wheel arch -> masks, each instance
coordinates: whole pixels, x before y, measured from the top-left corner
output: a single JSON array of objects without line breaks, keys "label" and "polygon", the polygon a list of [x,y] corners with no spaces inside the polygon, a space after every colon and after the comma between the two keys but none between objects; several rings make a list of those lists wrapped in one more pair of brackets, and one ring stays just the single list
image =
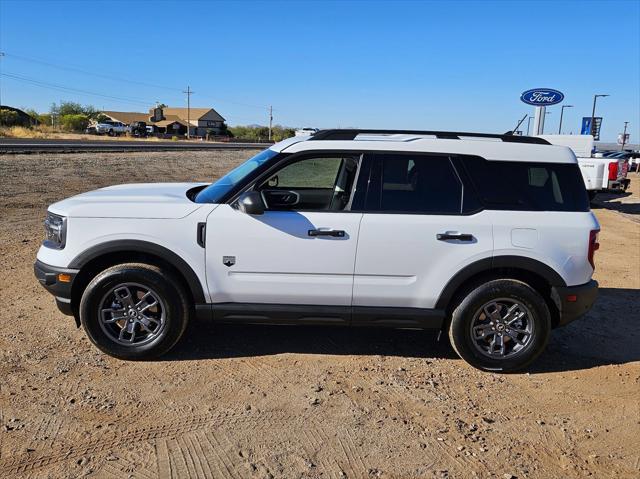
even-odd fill
[{"label": "wheel arch", "polygon": [[491,258],[486,258],[468,265],[451,278],[440,295],[435,307],[446,311],[449,317],[458,296],[473,285],[499,278],[507,278],[519,280],[528,284],[541,294],[548,306],[552,316],[552,322],[554,326],[559,322],[559,310],[552,298],[551,293],[552,288],[558,286],[563,287],[567,286],[565,280],[552,268],[546,264],[531,258],[516,256],[499,256]]},{"label": "wheel arch", "polygon": [[71,303],[77,325],[79,323],[78,306],[82,295],[86,287],[96,274],[111,266],[128,262],[143,262],[166,268],[173,272],[182,283],[193,304],[206,302],[203,286],[195,272],[185,260],[170,250],[154,243],[138,240],[116,240],[93,246],[75,257],[70,264],[69,268],[78,269],[79,273],[74,280],[71,292]]}]

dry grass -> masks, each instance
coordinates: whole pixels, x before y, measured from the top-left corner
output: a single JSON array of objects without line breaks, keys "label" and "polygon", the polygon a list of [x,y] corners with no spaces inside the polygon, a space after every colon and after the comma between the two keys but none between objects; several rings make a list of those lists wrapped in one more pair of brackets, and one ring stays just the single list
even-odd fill
[{"label": "dry grass", "polygon": [[0,127],[0,138],[35,139],[65,139],[88,140],[110,140],[108,141],[121,140],[130,141],[134,139],[141,141],[159,141],[160,139],[156,137],[140,138],[134,138],[127,136],[112,137],[105,135],[91,135],[80,133],[62,131],[56,130],[49,126],[45,125],[39,125],[31,128],[27,128],[19,126],[7,127]]}]

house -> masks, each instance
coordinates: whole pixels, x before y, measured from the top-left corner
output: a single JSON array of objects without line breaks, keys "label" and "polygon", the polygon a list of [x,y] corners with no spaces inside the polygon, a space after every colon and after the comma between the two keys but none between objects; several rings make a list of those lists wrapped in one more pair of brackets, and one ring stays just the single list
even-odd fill
[{"label": "house", "polygon": [[215,135],[223,132],[225,119],[213,108],[179,108],[165,107],[150,109],[148,113],[130,112],[104,111],[102,113],[114,121],[117,121],[127,125],[137,121],[143,122],[153,126],[160,133],[174,135],[185,135],[187,131],[187,126],[190,125],[190,136],[206,136],[208,131],[213,131]]},{"label": "house", "polygon": [[[13,122],[8,126],[21,126],[28,127],[33,126],[38,124],[38,120],[25,112],[17,108],[12,107],[5,105],[0,105],[0,110],[8,112],[13,112],[12,116],[14,117]],[[0,119],[0,125],[2,125],[3,119]]]}]

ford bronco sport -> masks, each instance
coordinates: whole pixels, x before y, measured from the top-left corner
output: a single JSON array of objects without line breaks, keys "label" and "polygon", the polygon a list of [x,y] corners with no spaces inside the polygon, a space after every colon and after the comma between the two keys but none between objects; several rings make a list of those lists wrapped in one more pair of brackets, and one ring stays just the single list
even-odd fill
[{"label": "ford bronco sport", "polygon": [[307,137],[298,136],[271,146],[210,185],[185,183],[133,184],[108,187],[71,197],[50,206],[45,221],[46,236],[34,264],[36,278],[54,295],[59,309],[82,325],[91,341],[106,354],[125,359],[147,359],[163,354],[175,346],[190,319],[237,323],[367,326],[439,330],[447,334],[456,352],[471,365],[485,370],[510,371],[526,367],[545,349],[551,330],[584,315],[597,297],[597,284],[592,278],[599,225],[591,209],[575,156],[568,147],[552,146],[543,138],[450,132],[369,130],[324,130]]}]

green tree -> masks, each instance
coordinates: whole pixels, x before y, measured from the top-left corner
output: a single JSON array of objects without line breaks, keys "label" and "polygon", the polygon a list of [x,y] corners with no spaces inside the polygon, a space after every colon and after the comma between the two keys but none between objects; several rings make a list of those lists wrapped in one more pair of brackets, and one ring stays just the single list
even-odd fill
[{"label": "green tree", "polygon": [[84,107],[80,104],[75,102],[67,101],[62,101],[58,107],[58,113],[60,116],[73,115],[85,114]]},{"label": "green tree", "polygon": [[16,126],[21,125],[21,121],[19,116],[17,112],[11,110],[5,109],[0,109],[0,125],[5,126]]},{"label": "green tree", "polygon": [[[269,137],[269,129],[265,126],[243,126],[239,125],[239,126],[228,127],[228,130],[234,137],[250,141],[267,141]],[[291,128],[287,128],[280,125],[277,125],[272,128],[272,141],[280,141],[295,135],[295,130]]]},{"label": "green tree", "polygon": [[70,131],[82,131],[88,127],[89,123],[89,119],[87,115],[81,114],[67,114],[61,116],[61,124],[64,129]]},{"label": "green tree", "polygon": [[36,124],[42,123],[41,116],[36,110],[32,109],[24,109],[25,113],[26,113],[31,117],[33,118]]}]

